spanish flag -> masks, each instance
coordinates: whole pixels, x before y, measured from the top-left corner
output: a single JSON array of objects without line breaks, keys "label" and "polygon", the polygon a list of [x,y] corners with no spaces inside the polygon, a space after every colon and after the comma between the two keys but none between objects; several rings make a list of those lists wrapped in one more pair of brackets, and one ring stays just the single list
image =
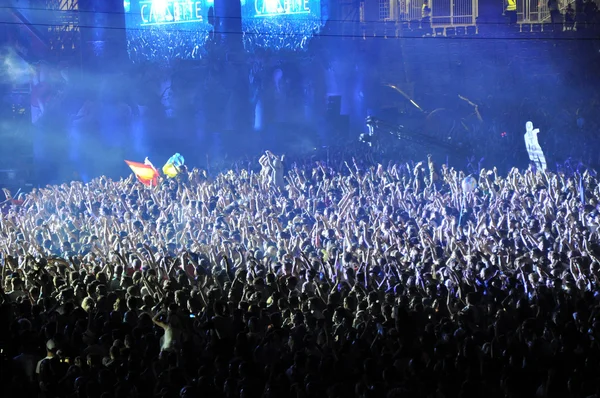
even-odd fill
[{"label": "spanish flag", "polygon": [[135,162],[124,160],[131,169],[141,183],[148,186],[158,186],[158,179],[159,175],[155,168],[151,165]]}]

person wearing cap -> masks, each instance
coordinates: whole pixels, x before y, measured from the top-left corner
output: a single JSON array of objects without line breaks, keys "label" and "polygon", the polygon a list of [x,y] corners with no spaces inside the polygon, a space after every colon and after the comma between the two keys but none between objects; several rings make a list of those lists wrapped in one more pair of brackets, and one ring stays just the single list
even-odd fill
[{"label": "person wearing cap", "polygon": [[36,374],[42,390],[47,392],[51,387],[53,380],[54,367],[52,363],[56,360],[58,360],[57,351],[58,351],[56,343],[53,339],[49,339],[46,343],[46,357],[38,361],[36,368]]}]

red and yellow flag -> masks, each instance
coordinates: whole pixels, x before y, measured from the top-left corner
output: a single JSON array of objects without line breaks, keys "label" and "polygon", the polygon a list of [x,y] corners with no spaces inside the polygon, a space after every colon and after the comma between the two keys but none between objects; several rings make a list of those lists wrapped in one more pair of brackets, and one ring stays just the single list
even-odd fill
[{"label": "red and yellow flag", "polygon": [[150,165],[142,163],[124,160],[131,169],[141,183],[148,186],[158,186],[158,179],[159,175],[157,171]]}]

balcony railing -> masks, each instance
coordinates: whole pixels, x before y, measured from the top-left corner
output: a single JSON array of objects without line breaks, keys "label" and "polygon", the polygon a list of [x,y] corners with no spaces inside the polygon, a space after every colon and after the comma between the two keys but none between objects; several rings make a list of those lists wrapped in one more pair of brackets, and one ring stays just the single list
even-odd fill
[{"label": "balcony railing", "polygon": [[[374,22],[375,19],[380,22],[405,22],[429,20],[433,27],[441,27],[464,26],[475,25],[478,14],[478,0],[429,0],[428,5],[430,9],[429,15],[424,15],[423,9],[424,5],[424,0],[402,0],[398,1],[392,0],[366,0],[361,3],[361,11],[360,13],[362,22]],[[372,7],[377,7],[376,13],[368,11]]]}]

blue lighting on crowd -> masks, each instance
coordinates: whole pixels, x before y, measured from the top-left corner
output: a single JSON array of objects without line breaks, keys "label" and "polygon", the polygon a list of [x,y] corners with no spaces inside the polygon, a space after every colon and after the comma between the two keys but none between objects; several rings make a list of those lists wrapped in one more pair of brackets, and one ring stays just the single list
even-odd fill
[{"label": "blue lighting on crowd", "polygon": [[246,49],[252,51],[258,48],[266,48],[274,50],[306,50],[309,43],[314,34],[318,33],[321,27],[321,23],[320,19],[312,16],[300,18],[296,18],[287,16],[279,16],[268,18],[257,18],[253,20],[243,20],[242,24],[244,32],[244,42]]}]

